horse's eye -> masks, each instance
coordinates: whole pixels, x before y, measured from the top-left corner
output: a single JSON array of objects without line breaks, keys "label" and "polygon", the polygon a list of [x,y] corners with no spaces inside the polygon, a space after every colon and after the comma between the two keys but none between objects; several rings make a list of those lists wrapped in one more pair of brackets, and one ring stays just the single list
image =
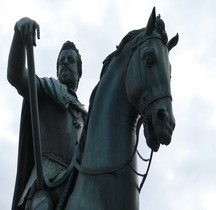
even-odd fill
[{"label": "horse's eye", "polygon": [[151,67],[155,62],[155,58],[154,55],[150,55],[150,54],[146,56],[145,59],[145,63],[147,67]]}]

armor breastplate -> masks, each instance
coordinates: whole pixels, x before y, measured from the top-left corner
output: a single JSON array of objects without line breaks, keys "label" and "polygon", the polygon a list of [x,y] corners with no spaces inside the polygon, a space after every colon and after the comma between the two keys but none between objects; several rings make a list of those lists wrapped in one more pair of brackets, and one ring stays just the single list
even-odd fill
[{"label": "armor breastplate", "polygon": [[41,100],[39,113],[40,113],[41,138],[42,153],[47,155],[51,154],[56,156],[66,163],[69,164],[72,158],[75,144],[79,141],[84,122],[83,116],[81,112],[76,110],[70,106],[66,109],[61,107],[57,104],[53,102],[53,100],[47,97],[46,100]]}]

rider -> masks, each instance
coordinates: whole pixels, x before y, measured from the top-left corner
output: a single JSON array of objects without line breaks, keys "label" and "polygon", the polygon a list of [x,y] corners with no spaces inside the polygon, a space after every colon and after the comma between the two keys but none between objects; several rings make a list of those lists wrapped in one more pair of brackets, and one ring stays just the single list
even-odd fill
[{"label": "rider", "polygon": [[81,57],[73,42],[68,41],[64,43],[57,59],[57,80],[53,78],[42,78],[36,77],[36,82],[38,94],[39,117],[41,134],[42,158],[43,174],[49,189],[45,192],[49,192],[48,196],[41,191],[36,190],[35,184],[36,178],[36,173],[34,165],[32,139],[31,122],[30,124],[28,72],[25,66],[25,47],[29,35],[34,34],[34,45],[36,46],[36,36],[35,32],[37,32],[37,38],[40,38],[40,32],[38,23],[32,19],[26,18],[21,18],[15,25],[15,30],[8,60],[8,70],[7,77],[9,82],[16,88],[18,92],[24,99],[21,117],[17,173],[16,182],[12,207],[13,210],[19,210],[30,209],[33,205],[37,210],[43,206],[43,209],[49,209],[47,205],[56,208],[62,200],[61,196],[65,194],[65,189],[68,189],[69,181],[74,174],[70,165],[73,155],[75,145],[79,140],[83,126],[86,112],[83,106],[78,100],[76,93],[82,72],[82,66]]}]

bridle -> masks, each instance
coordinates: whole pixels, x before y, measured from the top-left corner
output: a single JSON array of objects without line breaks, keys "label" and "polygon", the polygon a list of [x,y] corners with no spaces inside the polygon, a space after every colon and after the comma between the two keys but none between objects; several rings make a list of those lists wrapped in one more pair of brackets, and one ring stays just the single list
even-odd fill
[{"label": "bridle", "polygon": [[[158,95],[151,98],[146,101],[145,102],[143,106],[144,111],[148,106],[149,106],[155,102],[164,98],[170,98],[172,102],[172,95],[168,92],[159,94]],[[131,45],[131,48],[132,52],[130,58],[131,58],[134,51],[134,50],[145,42],[152,39],[157,39],[161,40],[162,43],[168,48],[167,44],[165,43],[164,42],[162,38],[158,36],[147,36],[145,37],[144,37],[137,42]],[[129,60],[130,62],[130,59]]]}]

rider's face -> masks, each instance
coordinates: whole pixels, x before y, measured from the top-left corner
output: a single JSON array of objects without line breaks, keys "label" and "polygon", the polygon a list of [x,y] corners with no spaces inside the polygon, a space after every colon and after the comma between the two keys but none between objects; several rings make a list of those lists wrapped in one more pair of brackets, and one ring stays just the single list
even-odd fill
[{"label": "rider's face", "polygon": [[79,78],[78,71],[77,59],[77,55],[75,51],[71,49],[66,49],[61,52],[59,57],[58,72],[58,78],[61,83],[65,84],[75,90],[76,90],[78,83]]}]

